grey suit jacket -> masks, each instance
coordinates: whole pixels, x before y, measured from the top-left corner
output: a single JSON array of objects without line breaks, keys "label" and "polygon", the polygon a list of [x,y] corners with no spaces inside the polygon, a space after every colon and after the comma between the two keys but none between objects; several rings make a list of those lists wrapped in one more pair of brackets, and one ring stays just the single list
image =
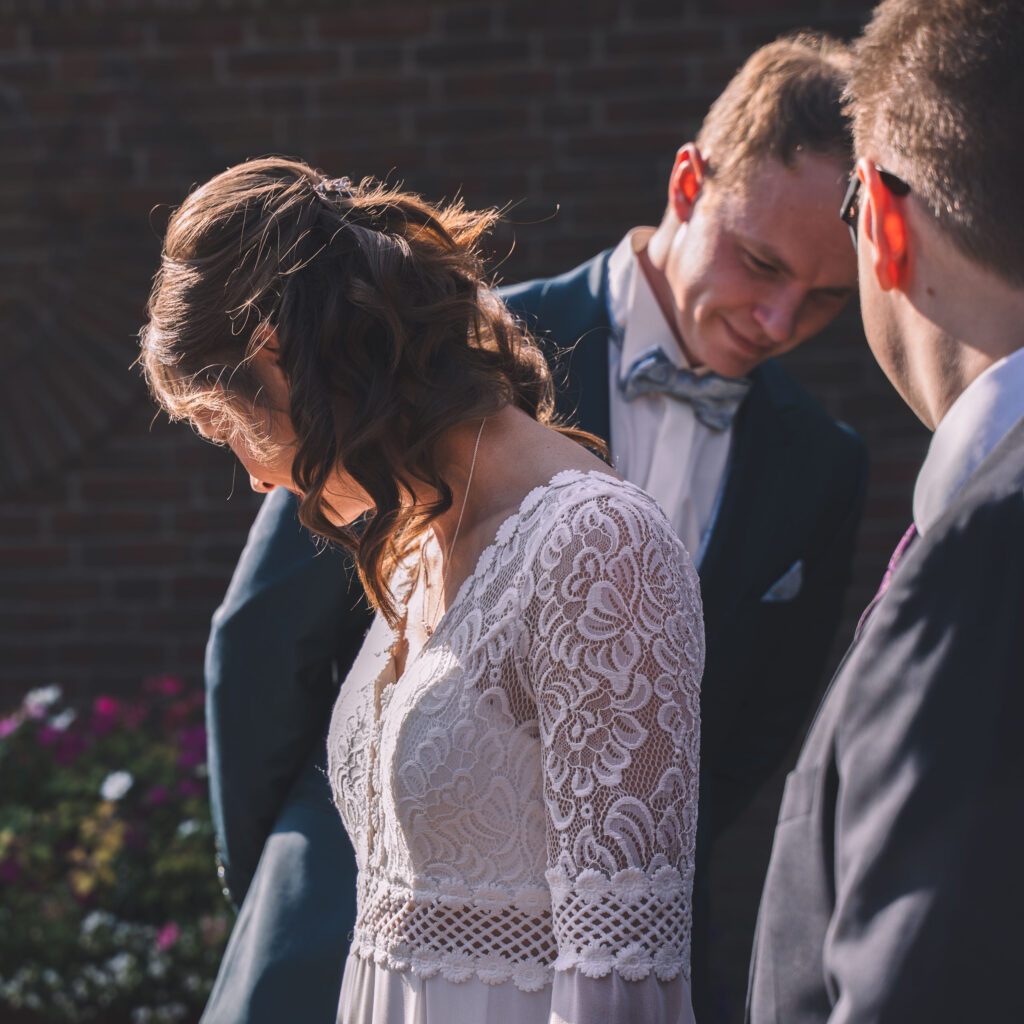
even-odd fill
[{"label": "grey suit jacket", "polygon": [[940,521],[910,547],[885,594],[834,677],[784,791],[758,922],[748,996],[750,1024],[956,1024],[1024,1021],[1024,988],[1018,976],[1024,956],[1024,502],[1024,423],[1018,424],[976,472]]}]

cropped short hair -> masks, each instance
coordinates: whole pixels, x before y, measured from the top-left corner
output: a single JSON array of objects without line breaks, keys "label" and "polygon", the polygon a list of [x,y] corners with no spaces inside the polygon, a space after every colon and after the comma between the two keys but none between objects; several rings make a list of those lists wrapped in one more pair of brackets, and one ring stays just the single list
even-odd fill
[{"label": "cropped short hair", "polygon": [[1013,283],[1024,284],[1024,198],[1020,170],[1024,152],[1021,112],[1024,107],[1024,11],[1017,0],[882,0],[857,46],[848,94],[857,152],[890,162],[889,169],[907,181],[916,197],[928,207],[941,229],[962,253]]},{"label": "cropped short hair", "polygon": [[759,163],[770,157],[791,168],[803,152],[831,156],[844,164],[852,164],[852,137],[848,118],[842,106],[852,59],[849,46],[826,35],[805,32],[776,39],[752,54],[710,108],[696,139],[710,177],[721,184],[742,184],[750,180]]}]

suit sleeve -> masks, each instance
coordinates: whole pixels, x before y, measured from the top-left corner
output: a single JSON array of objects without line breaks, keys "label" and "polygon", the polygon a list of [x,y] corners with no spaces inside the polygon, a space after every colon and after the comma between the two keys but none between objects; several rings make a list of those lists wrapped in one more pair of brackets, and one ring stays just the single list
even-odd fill
[{"label": "suit sleeve", "polygon": [[911,556],[875,613],[862,643],[861,685],[843,710],[835,746],[839,786],[835,810],[835,907],[824,947],[824,971],[833,1006],[829,1024],[1024,1020],[1024,987],[1020,986],[1021,922],[1024,918],[1024,742],[1024,694],[1022,629],[1024,548],[1019,496],[1014,496],[1015,514],[1009,522],[995,507],[984,506],[966,523],[955,524],[941,542]]},{"label": "suit sleeve", "polygon": [[764,675],[759,685],[748,687],[748,697],[738,717],[733,735],[718,747],[722,754],[709,766],[713,777],[712,835],[719,835],[739,816],[763,784],[777,770],[806,721],[827,668],[826,663],[839,626],[845,595],[850,582],[852,560],[866,493],[867,455],[861,440],[847,434],[847,451],[832,513],[824,522],[831,524],[816,547],[804,560],[804,581],[799,595],[792,601],[762,607],[759,612],[769,620],[759,631],[764,638],[760,659]]},{"label": "suit sleeve", "polygon": [[235,903],[241,903],[250,884],[265,843],[299,774],[322,740],[336,692],[339,669],[347,669],[369,622],[358,580],[342,553],[318,549],[297,519],[295,498],[279,489],[265,498],[222,604],[215,614],[206,653],[207,711],[211,804],[226,887]]}]

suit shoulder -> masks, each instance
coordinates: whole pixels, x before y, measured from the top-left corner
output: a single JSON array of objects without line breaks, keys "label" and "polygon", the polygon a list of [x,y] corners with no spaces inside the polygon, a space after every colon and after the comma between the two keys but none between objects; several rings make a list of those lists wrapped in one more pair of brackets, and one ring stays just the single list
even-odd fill
[{"label": "suit shoulder", "polygon": [[556,276],[533,279],[513,285],[502,286],[497,292],[512,312],[521,317],[542,317],[545,305],[550,296],[563,297],[570,304],[583,296],[596,297],[603,292],[604,270],[612,250],[608,249],[576,267]]}]

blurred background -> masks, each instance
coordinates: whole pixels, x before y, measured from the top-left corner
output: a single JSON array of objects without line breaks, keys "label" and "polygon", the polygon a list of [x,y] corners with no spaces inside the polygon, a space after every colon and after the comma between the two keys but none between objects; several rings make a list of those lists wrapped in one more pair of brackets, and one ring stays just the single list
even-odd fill
[{"label": "blurred background", "polygon": [[[197,688],[210,615],[221,598],[259,501],[229,455],[155,415],[131,362],[167,214],[191,187],[240,159],[272,152],[299,156],[334,176],[386,175],[434,199],[461,193],[470,206],[509,206],[508,221],[494,238],[495,272],[503,283],[564,271],[616,242],[633,225],[658,223],[674,151],[694,134],[709,104],[752,50],[781,33],[808,26],[851,38],[872,6],[863,0],[504,0],[359,3],[331,0],[0,0],[0,713],[31,689],[57,682],[71,701],[132,697],[146,678],[172,675]],[[913,479],[928,436],[890,389],[867,351],[855,307],[833,328],[784,360],[828,409],[864,436],[873,459],[869,496],[837,659],[907,522]],[[739,1013],[753,922],[740,909],[743,893],[717,892],[719,902],[738,904],[733,925],[715,937],[714,969],[729,1021]],[[778,779],[721,845],[720,862],[741,857],[752,892],[759,889],[768,853],[763,838],[778,800]]]}]

